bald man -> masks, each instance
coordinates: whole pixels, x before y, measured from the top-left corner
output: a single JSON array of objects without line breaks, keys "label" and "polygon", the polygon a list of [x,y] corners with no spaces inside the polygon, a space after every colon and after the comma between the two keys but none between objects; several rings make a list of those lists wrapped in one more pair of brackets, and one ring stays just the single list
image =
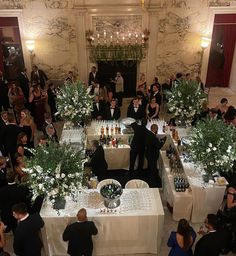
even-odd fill
[{"label": "bald man", "polygon": [[68,225],[64,231],[63,234],[63,239],[64,241],[68,241],[68,249],[67,251],[70,256],[92,256],[93,247],[92,236],[93,235],[97,235],[98,231],[94,223],[95,222],[89,221],[87,219],[87,213],[86,209],[83,208],[78,211],[77,216],[77,222]]}]

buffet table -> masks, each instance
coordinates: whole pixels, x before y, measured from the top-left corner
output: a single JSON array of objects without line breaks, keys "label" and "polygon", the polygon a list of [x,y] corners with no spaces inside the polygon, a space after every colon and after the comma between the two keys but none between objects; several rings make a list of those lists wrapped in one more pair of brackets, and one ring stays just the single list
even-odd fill
[{"label": "buffet table", "polygon": [[88,219],[94,221],[98,229],[98,235],[93,237],[94,245],[94,251],[93,255],[105,255],[126,254],[149,253],[156,254],[160,252],[160,247],[164,222],[164,213],[158,188],[150,188],[148,189],[124,189],[121,198],[121,205],[117,208],[109,211],[104,207],[103,200],[97,190],[83,190],[78,196],[78,203],[67,200],[65,211],[60,209],[60,216],[58,216],[56,211],[52,209],[50,202],[43,206],[40,214],[45,222],[45,226],[42,232],[44,247],[47,256],[62,256],[66,255],[67,245],[62,239],[62,234],[69,220],[72,222],[76,221],[75,217],[78,210],[83,207],[87,209],[88,215]]}]

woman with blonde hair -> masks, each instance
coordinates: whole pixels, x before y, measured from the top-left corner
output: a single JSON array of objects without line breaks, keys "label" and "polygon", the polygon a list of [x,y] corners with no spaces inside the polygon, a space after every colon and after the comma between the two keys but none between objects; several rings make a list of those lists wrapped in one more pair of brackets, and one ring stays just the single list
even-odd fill
[{"label": "woman with blonde hair", "polygon": [[30,114],[29,110],[25,109],[23,109],[20,113],[20,121],[19,126],[22,127],[22,131],[27,134],[27,144],[31,147],[35,146],[34,145],[34,140],[35,128],[36,126],[33,120],[33,118]]}]

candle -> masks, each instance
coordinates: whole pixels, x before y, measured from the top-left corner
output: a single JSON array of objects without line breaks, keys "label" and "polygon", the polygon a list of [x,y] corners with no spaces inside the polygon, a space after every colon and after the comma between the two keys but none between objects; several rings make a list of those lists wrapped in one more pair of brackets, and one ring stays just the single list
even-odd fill
[{"label": "candle", "polygon": [[135,34],[135,37],[138,38],[138,34]]},{"label": "candle", "polygon": [[131,37],[131,33],[127,34],[129,35],[129,40]]},{"label": "candle", "polygon": [[124,35],[122,38],[123,42],[125,39]]},{"label": "candle", "polygon": [[98,40],[100,36],[98,32],[97,36]]},{"label": "candle", "polygon": [[104,31],[104,38],[106,38],[106,31]]},{"label": "candle", "polygon": [[111,34],[110,39],[111,43],[112,42],[113,36]]}]

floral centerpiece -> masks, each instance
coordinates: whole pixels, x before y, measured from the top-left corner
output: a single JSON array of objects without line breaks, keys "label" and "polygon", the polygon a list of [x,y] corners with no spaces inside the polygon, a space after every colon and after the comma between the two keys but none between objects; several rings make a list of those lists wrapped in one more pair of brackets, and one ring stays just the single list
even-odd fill
[{"label": "floral centerpiece", "polygon": [[50,143],[46,146],[40,146],[33,150],[33,156],[26,163],[27,167],[25,171],[28,175],[26,182],[32,190],[34,197],[41,196],[47,196],[52,203],[55,204],[55,201],[59,198],[64,198],[67,196],[71,196],[73,197],[78,189],[82,187],[83,167],[84,159],[84,155],[79,151],[75,151],[70,145],[54,143]]},{"label": "floral centerpiece", "polygon": [[198,85],[195,81],[191,81],[187,82],[183,80],[180,84],[173,88],[171,92],[169,91],[166,92],[167,97],[168,101],[167,105],[169,109],[169,111],[173,113],[180,125],[189,126],[190,126],[193,119],[196,115],[201,113],[202,109],[202,105],[203,103],[206,99],[206,93],[202,92]]},{"label": "floral centerpiece", "polygon": [[231,126],[226,124],[221,120],[208,119],[204,122],[202,121],[197,124],[196,128],[193,129],[190,141],[190,143],[187,148],[189,152],[192,159],[196,162],[201,164],[208,175],[211,175],[216,172],[228,172],[232,171],[233,164],[236,159],[236,143],[235,145],[236,138],[235,129]]},{"label": "floral centerpiece", "polygon": [[87,89],[81,81],[79,81],[74,83],[68,84],[61,88],[57,97],[57,102],[58,114],[67,122],[74,123],[72,124],[77,125],[81,123],[81,122],[85,122],[91,115],[92,109],[92,103],[93,105],[92,97]]}]

